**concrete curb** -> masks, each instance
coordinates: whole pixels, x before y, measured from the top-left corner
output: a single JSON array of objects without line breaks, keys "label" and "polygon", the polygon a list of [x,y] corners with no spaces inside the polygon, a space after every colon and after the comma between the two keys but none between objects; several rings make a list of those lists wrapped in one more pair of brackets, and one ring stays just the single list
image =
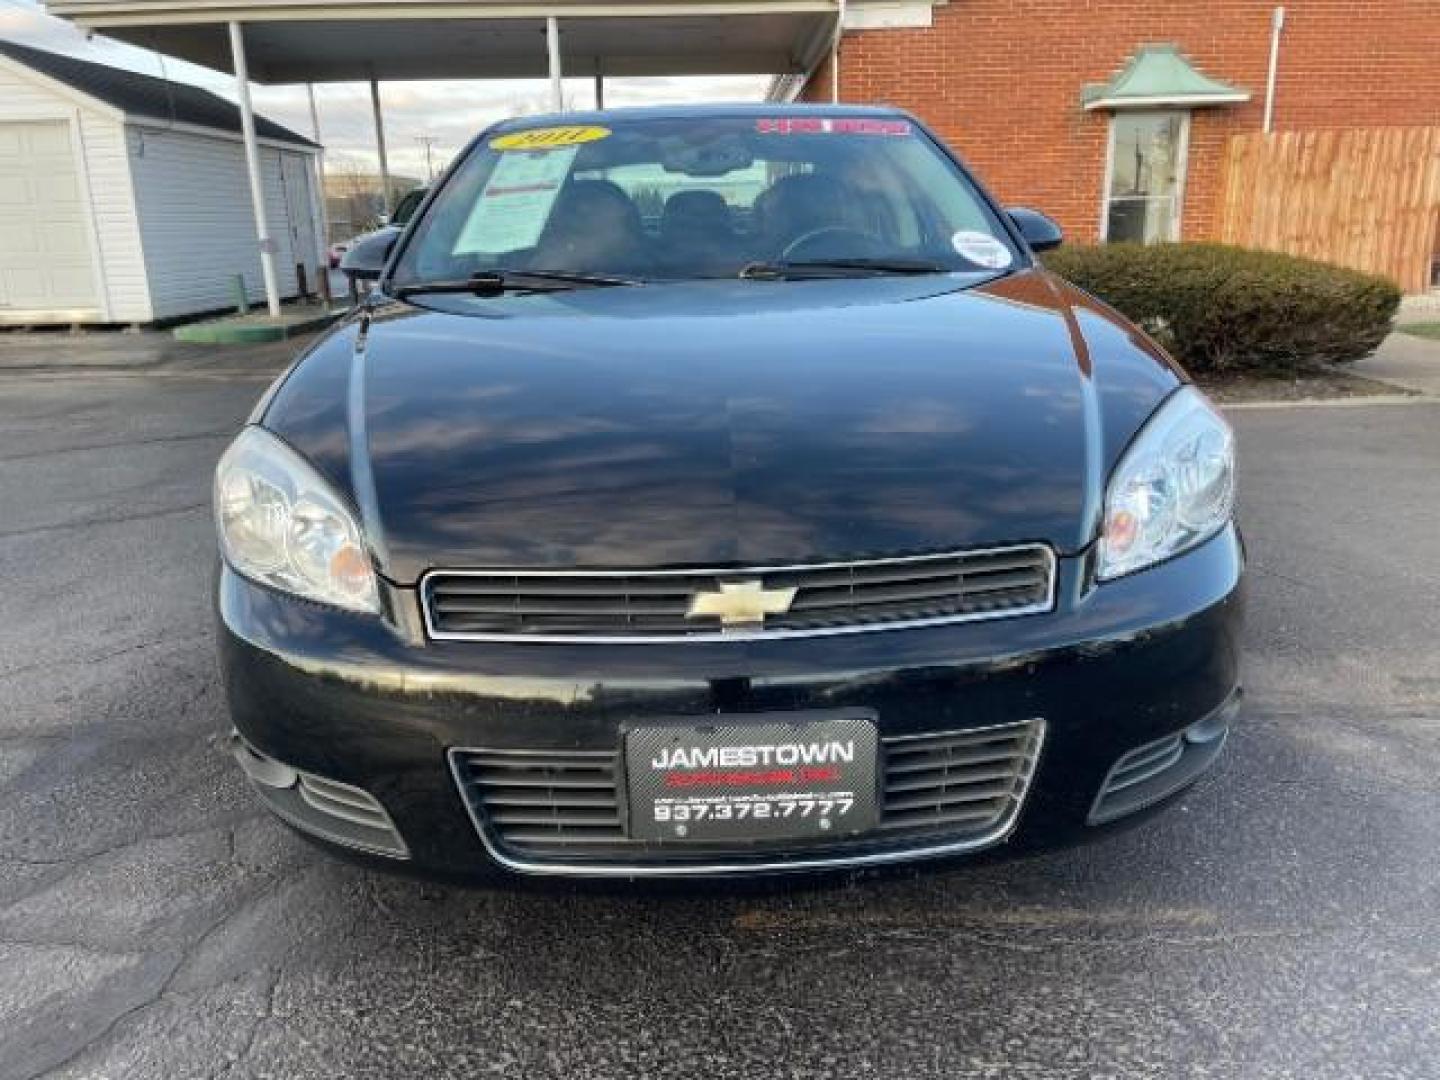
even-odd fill
[{"label": "concrete curb", "polygon": [[278,341],[325,328],[344,316],[345,311],[333,311],[303,319],[272,321],[267,320],[255,321],[240,317],[188,324],[177,327],[172,331],[174,337],[181,342],[201,344],[251,344]]},{"label": "concrete curb", "polygon": [[1377,394],[1340,398],[1316,398],[1285,400],[1270,400],[1218,403],[1222,411],[1277,410],[1291,409],[1354,408],[1372,406],[1440,406],[1440,399],[1422,394]]}]

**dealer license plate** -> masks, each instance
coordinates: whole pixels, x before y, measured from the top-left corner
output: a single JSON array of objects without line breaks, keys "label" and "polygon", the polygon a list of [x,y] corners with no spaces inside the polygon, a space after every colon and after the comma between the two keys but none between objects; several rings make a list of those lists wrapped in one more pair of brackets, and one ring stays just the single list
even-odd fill
[{"label": "dealer license plate", "polygon": [[796,714],[768,714],[697,726],[642,726],[628,729],[624,741],[629,804],[630,837],[645,841],[712,842],[759,842],[833,838],[872,829],[878,820],[876,729],[871,715],[860,711]]}]

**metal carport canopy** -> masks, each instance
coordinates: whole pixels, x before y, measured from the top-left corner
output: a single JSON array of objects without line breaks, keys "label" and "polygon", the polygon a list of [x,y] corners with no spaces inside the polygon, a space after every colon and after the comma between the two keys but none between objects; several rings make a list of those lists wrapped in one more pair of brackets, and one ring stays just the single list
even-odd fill
[{"label": "metal carport canopy", "polygon": [[116,38],[235,75],[258,244],[269,315],[281,316],[274,243],[268,229],[249,82],[286,83],[369,80],[371,88],[382,196],[388,211],[390,191],[379,86],[382,79],[476,79],[549,76],[554,107],[563,108],[562,73],[596,77],[597,97],[603,75],[805,74],[837,43],[846,0],[565,0],[547,3],[536,0],[403,0],[399,2],[267,0],[240,6],[229,0],[50,0],[49,12]]},{"label": "metal carport canopy", "polygon": [[607,76],[805,73],[829,50],[842,0],[571,0],[555,3],[502,0],[402,0],[398,2],[305,2],[266,0],[241,6],[224,0],[49,0],[48,10],[85,28],[219,70],[234,71],[227,24],[242,23],[250,78],[261,83],[531,77],[549,75],[545,39],[547,17],[559,20],[561,60],[565,73],[584,77],[601,70]]}]

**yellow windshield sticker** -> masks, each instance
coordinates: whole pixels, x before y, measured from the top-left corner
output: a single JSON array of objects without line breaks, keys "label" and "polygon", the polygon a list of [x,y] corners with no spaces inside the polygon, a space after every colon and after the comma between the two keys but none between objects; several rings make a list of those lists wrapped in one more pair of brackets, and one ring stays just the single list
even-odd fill
[{"label": "yellow windshield sticker", "polygon": [[577,145],[602,139],[612,134],[609,129],[601,126],[582,126],[578,125],[531,129],[498,136],[490,141],[489,148],[500,151],[538,151]]}]

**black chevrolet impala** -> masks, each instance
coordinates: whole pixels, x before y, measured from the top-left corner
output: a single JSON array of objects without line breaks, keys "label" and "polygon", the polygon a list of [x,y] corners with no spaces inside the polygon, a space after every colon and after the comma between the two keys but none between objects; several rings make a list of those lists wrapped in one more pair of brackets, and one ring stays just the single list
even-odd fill
[{"label": "black chevrolet impala", "polygon": [[1013,838],[1070,839],[1174,795],[1216,759],[1237,708],[1243,553],[1233,521],[1233,444],[1229,425],[1145,334],[1035,261],[1060,233],[1041,213],[1002,209],[916,119],[889,110],[771,106],[610,111],[508,122],[486,131],[462,154],[397,241],[373,295],[274,384],[217,467],[220,644],[238,761],[274,813],[319,843],[431,874],[476,879],[499,872],[625,876],[754,873],[871,865],[978,851]]}]

